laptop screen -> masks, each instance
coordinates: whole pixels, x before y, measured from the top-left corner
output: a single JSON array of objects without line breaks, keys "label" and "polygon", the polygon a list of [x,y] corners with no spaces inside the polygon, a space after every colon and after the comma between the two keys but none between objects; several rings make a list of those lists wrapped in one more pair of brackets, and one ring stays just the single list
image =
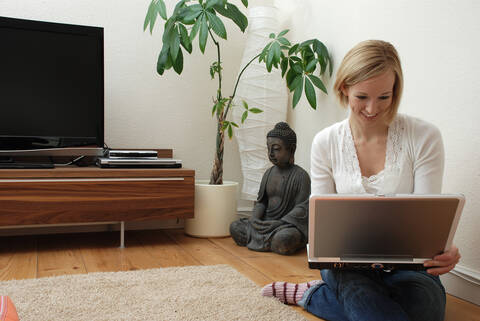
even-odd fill
[{"label": "laptop screen", "polygon": [[313,251],[309,253],[315,257],[338,257],[344,259],[365,259],[372,258],[399,259],[430,258],[444,251],[455,219],[460,200],[456,197],[443,197],[433,196],[415,197],[411,196],[401,197],[344,197],[338,195],[322,197],[312,197],[310,217],[310,227],[309,244]]}]

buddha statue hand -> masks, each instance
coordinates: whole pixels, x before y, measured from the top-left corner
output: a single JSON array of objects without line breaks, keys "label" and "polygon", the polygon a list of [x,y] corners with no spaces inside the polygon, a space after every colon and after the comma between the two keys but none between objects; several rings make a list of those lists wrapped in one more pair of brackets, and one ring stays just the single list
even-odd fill
[{"label": "buddha statue hand", "polygon": [[277,228],[283,224],[285,224],[283,221],[279,220],[267,220],[263,221],[263,220],[254,219],[251,223],[254,228],[261,233],[265,234],[273,231]]}]

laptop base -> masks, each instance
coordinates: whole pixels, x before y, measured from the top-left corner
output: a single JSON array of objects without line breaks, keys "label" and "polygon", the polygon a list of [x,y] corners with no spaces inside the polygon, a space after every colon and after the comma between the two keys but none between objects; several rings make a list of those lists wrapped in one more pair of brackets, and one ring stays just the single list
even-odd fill
[{"label": "laptop base", "polygon": [[308,262],[310,269],[324,269],[359,270],[376,270],[380,271],[387,270],[408,270],[423,271],[427,269],[421,263],[417,264],[407,263],[366,263],[346,262],[348,263],[340,262]]}]

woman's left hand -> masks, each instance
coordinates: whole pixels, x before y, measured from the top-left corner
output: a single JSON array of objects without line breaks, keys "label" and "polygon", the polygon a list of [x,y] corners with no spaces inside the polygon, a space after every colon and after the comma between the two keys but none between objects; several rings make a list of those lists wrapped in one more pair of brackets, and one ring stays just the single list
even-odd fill
[{"label": "woman's left hand", "polygon": [[427,268],[427,272],[432,275],[441,275],[447,273],[452,270],[459,261],[461,256],[457,247],[453,245],[448,251],[436,256],[431,260],[424,262],[424,267],[433,267],[428,269]]}]

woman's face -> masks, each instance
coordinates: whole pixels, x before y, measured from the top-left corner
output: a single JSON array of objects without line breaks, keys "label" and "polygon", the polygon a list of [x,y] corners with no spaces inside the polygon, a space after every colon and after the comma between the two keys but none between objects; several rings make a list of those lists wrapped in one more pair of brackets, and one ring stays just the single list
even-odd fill
[{"label": "woman's face", "polygon": [[344,95],[348,96],[348,102],[352,112],[351,116],[354,120],[366,125],[378,124],[380,122],[385,122],[388,111],[392,103],[393,89],[395,81],[395,75],[393,71],[389,70],[387,72],[360,82],[347,88],[342,89]]}]

